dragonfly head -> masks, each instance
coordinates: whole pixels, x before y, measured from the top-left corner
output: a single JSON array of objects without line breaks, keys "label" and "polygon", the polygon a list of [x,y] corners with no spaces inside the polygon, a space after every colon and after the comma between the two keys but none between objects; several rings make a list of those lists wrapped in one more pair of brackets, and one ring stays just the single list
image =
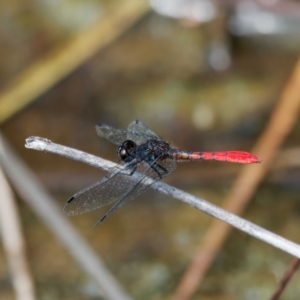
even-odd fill
[{"label": "dragonfly head", "polygon": [[122,145],[118,147],[117,151],[117,155],[123,160],[130,156],[132,149],[136,147],[137,146],[134,142],[130,140],[125,140]]}]

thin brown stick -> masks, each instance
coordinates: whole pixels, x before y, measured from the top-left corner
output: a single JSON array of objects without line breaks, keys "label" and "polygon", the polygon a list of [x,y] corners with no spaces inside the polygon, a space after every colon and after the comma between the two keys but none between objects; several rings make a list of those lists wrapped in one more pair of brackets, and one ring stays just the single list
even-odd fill
[{"label": "thin brown stick", "polygon": [[25,252],[25,243],[20,224],[19,216],[12,191],[4,175],[0,165],[0,225],[2,241],[3,245],[10,269],[12,280],[12,284],[14,288],[17,300],[36,300],[34,284],[30,273],[26,255]]},{"label": "thin brown stick", "polygon": [[83,31],[77,36],[60,49],[57,49],[45,57],[33,64],[16,78],[6,90],[0,94],[0,124],[34,100],[39,96],[69,74],[84,62],[94,55],[102,48],[106,46],[117,38],[145,14],[148,10],[148,5],[146,0],[127,0],[125,1],[119,1],[112,7],[110,7],[97,23],[93,26]]},{"label": "thin brown stick", "polygon": [[[251,152],[263,159],[263,163],[260,168],[244,167],[243,166],[231,190],[226,198],[222,207],[226,210],[238,215],[242,213],[248,202],[254,193],[261,180],[269,169],[271,165],[279,147],[292,128],[298,116],[300,104],[300,59],[298,59],[294,70],[282,93],[279,102],[274,110],[268,125],[255,146]],[[231,231],[231,227],[217,220],[213,221],[204,238],[199,249],[190,265],[184,274],[177,288],[173,300],[185,300],[190,298],[194,293],[224,242]]]},{"label": "thin brown stick", "polygon": [[271,298],[271,300],[278,300],[280,296],[281,296],[289,282],[291,281],[293,277],[299,269],[300,267],[300,260],[298,259],[294,259],[290,265],[284,276],[280,282],[277,289]]}]

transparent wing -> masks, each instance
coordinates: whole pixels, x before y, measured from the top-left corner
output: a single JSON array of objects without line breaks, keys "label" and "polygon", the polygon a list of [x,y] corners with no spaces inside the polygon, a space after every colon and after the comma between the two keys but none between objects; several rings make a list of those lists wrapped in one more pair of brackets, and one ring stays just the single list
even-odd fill
[{"label": "transparent wing", "polygon": [[151,130],[142,122],[138,120],[134,120],[133,122],[129,124],[128,129],[128,131],[132,131],[139,134],[149,137],[153,138],[151,139],[156,139],[161,140],[161,138],[155,133]]},{"label": "transparent wing", "polygon": [[100,124],[96,125],[96,130],[98,135],[106,139],[115,144],[120,145],[126,140],[130,140],[134,141],[138,145],[139,145],[145,142],[150,139],[157,139],[161,140],[161,138],[152,131],[145,125],[140,121],[136,120],[129,125],[128,130],[117,129],[109,125],[104,124]]},{"label": "transparent wing", "polygon": [[117,166],[114,170],[97,182],[80,191],[71,197],[67,202],[64,207],[64,213],[69,216],[73,216],[85,213],[91,211],[95,210],[103,206],[114,202],[118,200],[130,189],[136,184],[136,179],[132,176],[130,176],[131,169],[125,170],[125,165],[123,166]]},{"label": "transparent wing", "polygon": [[[176,169],[176,164],[175,160],[169,159],[164,159],[162,160],[158,160],[150,165],[143,165],[144,171],[141,176],[136,183],[132,186],[127,191],[119,200],[116,204],[112,206],[110,210],[95,224],[95,226],[102,222],[109,215],[117,209],[122,206],[127,202],[134,199],[139,195],[143,193],[150,185],[168,175]],[[138,171],[141,172],[141,170]]]},{"label": "transparent wing", "polygon": [[120,145],[126,140],[127,140],[127,135],[128,131],[126,130],[121,129],[117,129],[109,125],[103,124],[100,124],[96,125],[96,131],[99,136],[106,139],[115,144]]}]

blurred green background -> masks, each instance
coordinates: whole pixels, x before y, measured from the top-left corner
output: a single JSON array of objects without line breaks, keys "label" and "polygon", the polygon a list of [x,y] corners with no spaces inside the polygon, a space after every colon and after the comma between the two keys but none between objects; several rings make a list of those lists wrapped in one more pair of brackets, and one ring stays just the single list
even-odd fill
[{"label": "blurred green background", "polygon": [[[157,1],[151,1],[149,11],[141,16],[135,24],[23,109],[1,124],[2,132],[62,207],[67,199],[76,192],[101,178],[106,173],[55,155],[24,149],[24,140],[30,136],[38,136],[112,160],[116,161],[116,147],[96,136],[95,125],[99,122],[125,129],[133,119],[139,119],[166,140],[184,150],[207,151],[239,150],[250,151],[265,127],[296,61],[300,47],[300,17],[300,1],[292,2],[299,10],[290,10],[283,4],[282,12],[258,6],[255,1],[234,1],[229,5],[199,0],[202,15],[197,13],[195,1],[186,2],[190,9],[179,8],[178,12],[191,11],[175,18]],[[148,191],[113,214],[100,226],[93,228],[94,223],[106,212],[107,208],[69,219],[101,257],[129,294],[136,299],[170,299],[184,271],[195,254],[212,218],[182,203],[152,191]],[[53,50],[57,49],[100,20],[113,2],[96,0],[24,1],[0,2],[0,88],[4,91],[20,73]],[[197,292],[191,299],[269,299],[292,258],[283,252],[234,229]],[[22,200],[17,200],[26,241],[29,262],[36,286],[38,299],[99,299],[94,283],[90,281],[43,223]],[[296,165],[288,168],[270,170],[242,217],[299,244],[300,211],[299,192],[300,167]],[[203,198],[220,206],[241,166],[218,162],[179,164],[176,171],[164,181],[192,194]],[[15,299],[4,253],[0,246],[0,299]],[[299,147],[300,122],[299,120],[283,145],[284,149]],[[299,276],[291,282],[282,299],[300,299]],[[171,1],[170,7],[184,4],[179,1]]]}]

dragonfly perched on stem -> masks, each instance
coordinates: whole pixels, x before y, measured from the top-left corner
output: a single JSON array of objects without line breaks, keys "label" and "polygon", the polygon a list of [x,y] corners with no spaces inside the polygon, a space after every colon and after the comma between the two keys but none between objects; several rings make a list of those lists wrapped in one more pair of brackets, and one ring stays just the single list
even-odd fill
[{"label": "dragonfly perched on stem", "polygon": [[[132,200],[145,191],[145,189],[155,182],[160,180],[174,171],[177,165],[177,161],[190,161],[213,160],[247,164],[260,163],[261,161],[258,157],[247,152],[237,151],[213,152],[201,152],[185,151],[174,148],[155,133],[139,120],[135,120],[129,125],[127,130],[113,128],[112,126],[102,124],[96,125],[96,130],[99,136],[105,138],[111,142],[118,145],[117,153],[123,164],[117,166],[99,181],[78,192],[69,199],[64,207],[64,211],[68,216],[73,216],[85,213],[99,208],[106,205],[116,202],[100,220],[95,225],[99,224],[110,214],[130,200]],[[136,176],[138,172],[141,176]]]}]

